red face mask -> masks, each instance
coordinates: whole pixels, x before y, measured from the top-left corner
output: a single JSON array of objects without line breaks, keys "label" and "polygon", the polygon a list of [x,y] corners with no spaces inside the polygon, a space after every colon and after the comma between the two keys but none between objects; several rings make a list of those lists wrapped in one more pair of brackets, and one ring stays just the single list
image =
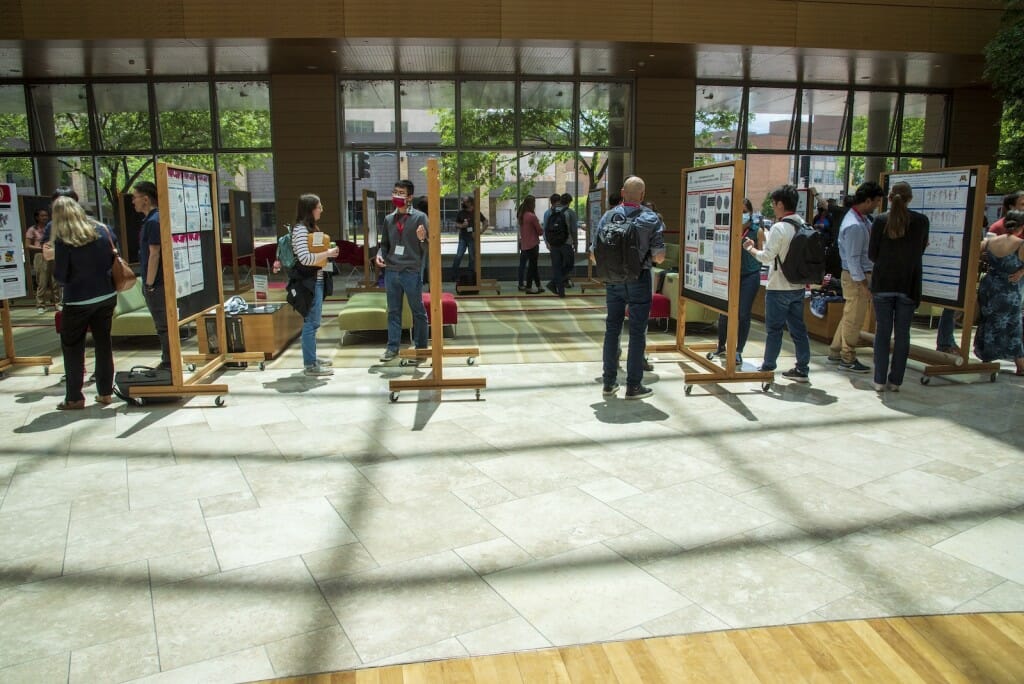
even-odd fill
[{"label": "red face mask", "polygon": [[393,204],[397,208],[402,208],[406,206],[407,202],[407,198],[402,196],[393,195],[391,199]]}]

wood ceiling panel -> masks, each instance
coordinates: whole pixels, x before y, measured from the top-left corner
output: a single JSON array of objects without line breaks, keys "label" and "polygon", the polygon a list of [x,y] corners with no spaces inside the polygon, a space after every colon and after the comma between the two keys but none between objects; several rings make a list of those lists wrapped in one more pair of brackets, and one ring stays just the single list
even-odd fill
[{"label": "wood ceiling panel", "polygon": [[497,38],[500,34],[500,0],[476,0],[472,3],[461,0],[424,0],[409,7],[411,15],[404,15],[401,28],[396,28],[395,13],[372,2],[348,0],[344,4],[344,20],[348,37],[374,37],[399,35],[414,38],[449,38],[454,35],[465,38]]},{"label": "wood ceiling panel", "polygon": [[[184,12],[184,35],[191,38],[230,38],[234,37],[299,38],[308,37],[312,34],[318,36],[344,36],[344,15],[335,0],[302,0],[301,9],[292,3],[274,2],[254,2],[250,0],[182,0]],[[301,16],[301,21],[296,21],[296,16]]]},{"label": "wood ceiling panel", "polygon": [[796,40],[796,3],[792,0],[760,0],[754,3],[747,0],[720,0],[682,3],[678,0],[654,0],[652,16],[652,41],[671,43],[713,43],[732,44],[743,37],[744,27],[749,27],[749,34],[760,42],[771,44],[794,45]]},{"label": "wood ceiling panel", "polygon": [[870,11],[848,8],[843,13],[837,12],[835,6],[827,3],[798,2],[795,25],[798,38],[794,45],[819,48],[831,47],[836,43],[837,26],[841,25],[843,47],[849,50],[892,50],[923,51],[928,49],[929,40],[926,30],[908,30],[908,27],[926,27],[929,22],[931,11],[928,7],[915,7],[896,4],[874,9]]},{"label": "wood ceiling panel", "polygon": [[928,43],[931,52],[961,54],[977,54],[999,29],[1003,12],[999,10],[990,10],[941,8],[932,11],[929,24]]},{"label": "wood ceiling panel", "polygon": [[557,4],[547,0],[503,0],[501,4],[500,25],[502,38],[513,40],[540,39],[566,39],[566,22],[572,23],[571,35],[591,41],[602,40],[632,42],[636,41],[647,42],[653,40],[652,32],[653,0],[632,0],[628,2],[594,2],[590,0],[563,0]]},{"label": "wood ceiling panel", "polygon": [[0,40],[14,40],[23,38],[23,16],[21,0],[0,0],[0,16],[3,20],[0,24]]},{"label": "wood ceiling panel", "polygon": [[[84,9],[80,0],[32,0],[22,5],[22,18],[25,36],[34,38],[79,40],[84,36],[95,39],[134,39],[143,31],[148,38],[179,38],[184,35],[182,0],[170,0],[148,4],[144,7],[136,5],[127,5],[116,0],[94,0]],[[140,17],[146,18],[144,28],[140,23]]]}]

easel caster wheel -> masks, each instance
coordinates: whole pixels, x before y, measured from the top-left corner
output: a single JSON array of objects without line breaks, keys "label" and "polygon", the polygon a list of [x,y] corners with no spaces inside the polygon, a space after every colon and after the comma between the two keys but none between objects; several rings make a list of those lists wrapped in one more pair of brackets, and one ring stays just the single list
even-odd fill
[{"label": "easel caster wheel", "polygon": [[476,389],[475,392],[475,398],[478,402],[479,401],[481,397],[481,393],[479,389]]},{"label": "easel caster wheel", "polygon": [[266,363],[263,361],[262,360],[259,364],[259,369],[260,371],[264,371],[266,367]]},{"label": "easel caster wheel", "polygon": [[762,382],[761,387],[762,391],[765,392],[769,392],[771,388],[772,384],[770,381],[768,382]]},{"label": "easel caster wheel", "polygon": [[191,363],[187,364],[186,368],[189,372],[193,372],[196,370],[196,366],[194,363]]},{"label": "easel caster wheel", "polygon": [[693,385],[685,385],[684,388],[684,394],[688,396],[692,393],[693,387]]},{"label": "easel caster wheel", "polygon": [[221,396],[217,396],[215,399],[215,406],[219,407],[223,407],[226,403],[225,399]]},{"label": "easel caster wheel", "polygon": [[706,355],[706,359],[709,360],[709,361],[714,359],[714,353],[712,352],[708,352]]},{"label": "easel caster wheel", "polygon": [[392,391],[394,392],[390,392],[389,396],[389,400],[392,404],[393,403],[397,402],[399,396],[398,392]]},{"label": "easel caster wheel", "polygon": [[925,385],[926,385],[930,384],[931,378],[928,376],[922,376],[920,379],[920,384]]},{"label": "easel caster wheel", "polygon": [[[49,366],[44,366],[43,368],[44,376],[48,376],[50,372],[50,370]],[[5,374],[1,373],[0,374],[0,378],[4,377]]]},{"label": "easel caster wheel", "polygon": [[467,360],[467,365],[471,366],[475,364],[475,357],[468,357]]},{"label": "easel caster wheel", "polygon": [[994,383],[996,381],[998,374],[994,372],[990,374],[990,382]]}]

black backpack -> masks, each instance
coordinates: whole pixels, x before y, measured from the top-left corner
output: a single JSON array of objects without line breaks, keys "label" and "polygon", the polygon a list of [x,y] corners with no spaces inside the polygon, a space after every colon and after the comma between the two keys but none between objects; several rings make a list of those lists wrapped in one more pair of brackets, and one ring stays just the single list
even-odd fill
[{"label": "black backpack", "polygon": [[560,247],[566,244],[569,238],[569,229],[565,209],[552,210],[548,217],[545,227],[545,239],[551,247]]},{"label": "black backpack", "polygon": [[825,237],[808,224],[787,218],[781,219],[794,227],[795,232],[790,244],[786,257],[782,262],[776,257],[776,267],[781,268],[783,274],[790,283],[796,284],[821,283],[825,273],[826,260],[825,251]]},{"label": "black backpack", "polygon": [[598,231],[594,248],[597,277],[607,283],[617,284],[636,281],[641,275],[646,254],[640,251],[639,229],[635,224],[643,209],[637,209],[632,214],[613,213]]}]

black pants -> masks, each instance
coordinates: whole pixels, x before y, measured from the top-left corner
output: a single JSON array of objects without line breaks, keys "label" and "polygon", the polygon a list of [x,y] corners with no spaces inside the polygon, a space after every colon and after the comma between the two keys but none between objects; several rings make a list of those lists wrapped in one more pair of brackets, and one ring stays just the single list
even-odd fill
[{"label": "black pants", "polygon": [[567,256],[571,250],[571,246],[565,245],[555,247],[551,247],[550,253],[552,268],[552,278],[548,285],[559,297],[565,297],[565,282],[572,267],[572,258]]},{"label": "black pants", "polygon": [[66,304],[63,309],[60,334],[66,379],[65,401],[70,402],[83,400],[84,396],[82,391],[85,362],[85,338],[87,330],[91,330],[95,349],[95,373],[97,393],[106,396],[112,394],[114,374],[114,364],[111,343],[111,325],[113,312],[116,304],[116,296],[96,303],[80,305],[74,304]]},{"label": "black pants", "polygon": [[538,267],[539,245],[536,245],[530,249],[521,250],[520,255],[520,262],[518,274],[519,286],[529,287],[534,284],[537,289],[541,289],[541,283],[539,275]]},{"label": "black pants", "polygon": [[161,348],[161,365],[170,366],[170,349],[169,345],[166,306],[163,283],[157,285],[151,294],[143,285],[144,298],[153,320]]}]

